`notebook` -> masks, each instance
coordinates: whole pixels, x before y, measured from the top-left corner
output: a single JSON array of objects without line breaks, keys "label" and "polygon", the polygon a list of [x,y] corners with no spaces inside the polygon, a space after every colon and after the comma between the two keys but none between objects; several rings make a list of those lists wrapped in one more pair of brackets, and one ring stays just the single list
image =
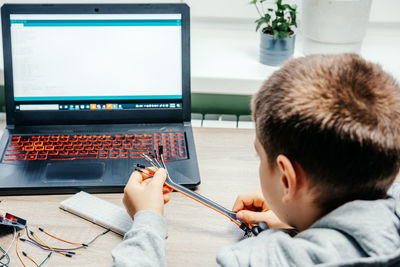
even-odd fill
[{"label": "notebook", "polygon": [[162,145],[171,175],[179,183],[192,188],[200,184],[200,179],[190,118],[190,102],[189,7],[185,4],[5,4],[2,8],[2,28],[7,126],[0,142],[1,161],[0,166],[0,193],[4,195],[70,193],[84,190],[88,192],[121,192],[136,164],[148,165],[141,155],[153,153]]}]

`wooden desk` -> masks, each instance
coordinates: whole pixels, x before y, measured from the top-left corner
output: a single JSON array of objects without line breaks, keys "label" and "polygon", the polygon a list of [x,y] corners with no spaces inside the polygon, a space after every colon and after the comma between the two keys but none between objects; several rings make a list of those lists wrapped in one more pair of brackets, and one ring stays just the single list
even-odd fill
[{"label": "wooden desk", "polygon": [[[259,187],[258,174],[258,160],[253,147],[254,135],[254,130],[228,129],[194,128],[194,134],[202,182],[197,191],[202,194],[226,207],[231,208],[238,194],[255,190]],[[165,216],[168,226],[169,236],[167,240],[167,258],[168,266],[216,266],[215,255],[223,246],[235,244],[243,237],[243,232],[233,223],[224,216],[174,191],[171,196],[171,200],[165,209]],[[105,229],[59,209],[59,203],[71,195],[44,195],[42,196],[23,196],[1,197],[0,211],[12,213],[27,220],[30,228],[51,245],[66,246],[42,234],[36,227],[41,227],[54,234],[65,237],[69,240],[86,242]],[[74,257],[70,258],[54,253],[44,266],[109,266],[112,262],[111,251],[123,238],[113,232],[100,237],[90,248],[78,250]],[[27,243],[19,242],[20,252],[25,251],[39,263],[49,254]],[[122,205],[122,194],[96,194],[101,198]],[[11,260],[10,266],[21,266],[15,252],[15,242],[9,253]],[[8,235],[0,238],[0,244],[5,250],[10,243],[13,235]],[[34,266],[32,262],[21,256],[27,266]],[[4,122],[0,126],[4,129]]]}]

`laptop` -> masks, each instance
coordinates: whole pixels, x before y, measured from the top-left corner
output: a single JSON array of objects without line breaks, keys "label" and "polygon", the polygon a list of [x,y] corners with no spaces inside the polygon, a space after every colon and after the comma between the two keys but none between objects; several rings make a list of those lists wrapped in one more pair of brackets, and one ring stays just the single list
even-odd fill
[{"label": "laptop", "polygon": [[180,184],[193,188],[200,184],[200,179],[190,118],[191,109],[190,90],[189,7],[185,4],[5,4],[2,8],[2,26],[7,126],[0,142],[0,195],[73,193],[83,190],[89,192],[121,192],[137,164],[151,166],[143,159],[143,154],[159,157],[158,146],[162,147],[171,178]]}]

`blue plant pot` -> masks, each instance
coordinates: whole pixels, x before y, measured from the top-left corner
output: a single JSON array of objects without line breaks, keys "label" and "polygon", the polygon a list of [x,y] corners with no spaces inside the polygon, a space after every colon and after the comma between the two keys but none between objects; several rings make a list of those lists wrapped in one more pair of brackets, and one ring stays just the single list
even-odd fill
[{"label": "blue plant pot", "polygon": [[265,65],[276,66],[280,65],[286,61],[291,58],[294,52],[295,45],[295,41],[296,33],[292,34],[289,38],[280,38],[275,41],[273,35],[266,34],[261,31],[260,52],[260,62]]}]

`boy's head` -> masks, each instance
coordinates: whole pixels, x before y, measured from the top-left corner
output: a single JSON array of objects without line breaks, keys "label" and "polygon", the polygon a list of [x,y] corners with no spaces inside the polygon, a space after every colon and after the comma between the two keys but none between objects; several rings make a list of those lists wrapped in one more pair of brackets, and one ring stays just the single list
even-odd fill
[{"label": "boy's head", "polygon": [[[340,55],[314,55],[291,60],[269,78],[254,97],[252,104],[253,117],[256,124],[256,147],[266,152],[269,171],[282,170],[287,162],[292,168],[296,175],[307,177],[299,183],[306,183],[313,195],[313,202],[325,213],[349,201],[357,199],[372,199],[383,198],[398,173],[400,165],[400,89],[393,78],[382,70],[380,66],[366,61],[355,54],[342,54]],[[280,183],[284,188],[291,181],[282,176]],[[262,180],[262,187],[268,186]]]}]

